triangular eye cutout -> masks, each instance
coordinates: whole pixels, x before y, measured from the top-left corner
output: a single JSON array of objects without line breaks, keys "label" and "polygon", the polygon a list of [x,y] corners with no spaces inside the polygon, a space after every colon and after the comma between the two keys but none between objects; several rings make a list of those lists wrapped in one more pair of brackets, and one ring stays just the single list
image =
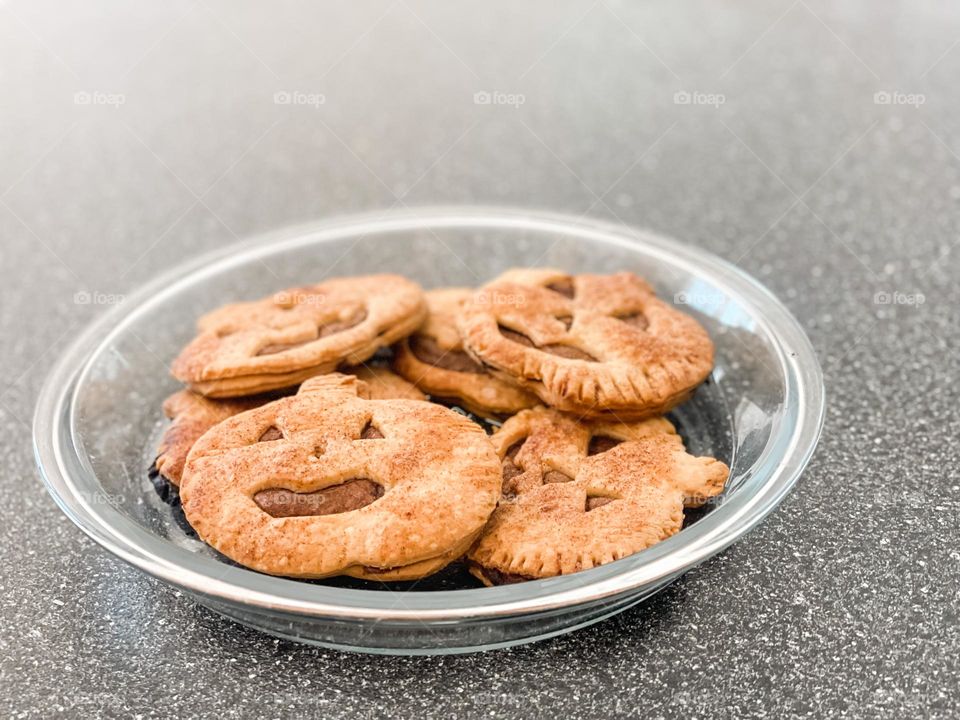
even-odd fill
[{"label": "triangular eye cutout", "polygon": [[349,329],[359,324],[365,320],[367,316],[367,310],[363,308],[354,311],[348,318],[332,320],[323,324],[318,327],[318,338],[324,338]]},{"label": "triangular eye cutout", "polygon": [[564,296],[572,300],[575,296],[575,290],[572,278],[566,278],[546,285],[547,288]]},{"label": "triangular eye cutout", "polygon": [[646,330],[649,326],[649,321],[643,312],[637,312],[615,317],[622,322],[634,328],[641,330]]},{"label": "triangular eye cutout", "polygon": [[284,436],[281,430],[275,426],[271,426],[259,437],[258,442],[268,442],[283,439]]},{"label": "triangular eye cutout", "polygon": [[587,455],[591,456],[603,453],[620,444],[622,441],[613,437],[601,435],[596,435],[590,438]]},{"label": "triangular eye cutout", "polygon": [[502,480],[508,481],[523,473],[523,469],[514,462],[516,457],[527,438],[524,438],[512,444],[507,451],[502,463]]},{"label": "triangular eye cutout", "polygon": [[569,482],[573,481],[573,478],[558,470],[548,470],[543,475],[543,483],[548,484],[552,483]]},{"label": "triangular eye cutout", "polygon": [[368,420],[361,432],[360,439],[370,440],[377,439],[382,439],[385,437],[378,428],[373,425],[372,420]]},{"label": "triangular eye cutout", "polygon": [[588,512],[602,506],[614,501],[616,498],[604,496],[590,496],[588,495],[586,499],[584,511]]}]

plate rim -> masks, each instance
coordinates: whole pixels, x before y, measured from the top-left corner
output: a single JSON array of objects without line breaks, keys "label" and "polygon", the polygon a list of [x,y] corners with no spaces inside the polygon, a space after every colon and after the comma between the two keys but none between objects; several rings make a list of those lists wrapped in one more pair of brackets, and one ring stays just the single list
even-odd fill
[{"label": "plate rim", "polygon": [[[34,455],[44,483],[62,511],[92,539],[114,555],[157,578],[194,594],[215,596],[219,601],[302,615],[350,620],[445,621],[528,614],[603,601],[685,572],[733,543],[764,519],[790,491],[813,455],[822,429],[826,402],[822,373],[812,345],[796,319],[770,291],[746,272],[708,251],[653,232],[590,217],[516,208],[484,206],[430,206],[347,215],[273,230],[204,253],[169,270],[132,292],[124,301],[93,320],[66,348],[50,371],[39,394],[33,421]],[[768,476],[750,497],[734,496],[691,527],[641,553],[580,573],[510,586],[448,591],[368,591],[314,585],[218,563],[219,578],[201,571],[206,562],[178,564],[131,542],[116,529],[128,523],[135,531],[165,544],[109,505],[95,508],[74,491],[61,444],[65,408],[71,406],[74,388],[103,347],[135,317],[176,292],[181,285],[200,281],[205,273],[218,273],[256,258],[307,244],[327,242],[346,235],[401,231],[427,227],[468,227],[566,232],[621,246],[639,243],[709,276],[757,313],[777,351],[788,383],[785,409],[796,413],[788,446],[782,449],[778,468],[768,469]],[[216,563],[170,544],[174,556],[183,553],[193,559]],[[374,600],[371,595],[387,595],[395,600],[389,605]],[[336,595],[343,599],[313,600],[310,596]],[[775,332],[768,315],[780,319]],[[440,600],[449,601],[447,606],[435,607]],[[251,585],[271,586],[266,592]],[[420,605],[429,597],[432,608]],[[790,353],[782,346],[789,339]]]}]

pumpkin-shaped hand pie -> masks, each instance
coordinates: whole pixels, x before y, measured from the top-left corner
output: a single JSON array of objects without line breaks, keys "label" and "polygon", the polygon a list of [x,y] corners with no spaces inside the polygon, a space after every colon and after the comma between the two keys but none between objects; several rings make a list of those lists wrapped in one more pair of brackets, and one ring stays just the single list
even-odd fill
[{"label": "pumpkin-shaped hand pie", "polygon": [[633,423],[582,422],[551,409],[540,407],[514,415],[491,439],[502,461],[503,498],[468,557],[471,572],[488,586],[570,573],[608,563],[644,549],[681,530],[684,507],[695,507],[721,492],[728,477],[728,467],[716,459],[689,455],[672,425],[661,417]]},{"label": "pumpkin-shaped hand pie", "polygon": [[455,321],[465,302],[469,301],[473,291],[466,288],[446,288],[425,292],[428,309],[428,318],[418,331],[396,345],[393,366],[398,373],[437,400],[455,403],[482,417],[509,415],[538,404],[537,397],[531,393],[495,377],[482,365],[465,352]]},{"label": "pumpkin-shaped hand pie", "polygon": [[295,386],[307,378],[333,371],[342,364],[358,364],[373,356],[377,350],[407,336],[421,324],[427,313],[422,291],[416,283],[396,275],[371,275],[333,279],[317,285],[288,289],[263,300],[227,305],[204,316],[198,322],[199,334],[181,353],[172,366],[173,375],[197,392],[210,397],[235,397]]},{"label": "pumpkin-shaped hand pie", "polygon": [[469,419],[441,406],[414,400],[367,400],[358,396],[357,378],[333,373],[304,382],[297,395],[281,399],[223,421],[198,440],[189,455],[179,491],[185,515],[202,539],[236,562],[261,572],[300,578],[320,578],[342,574],[374,580],[409,580],[435,572],[465,552],[476,538],[495,506],[500,492],[500,462],[483,430]]},{"label": "pumpkin-shaped hand pie", "polygon": [[[225,419],[254,408],[259,407],[280,397],[280,393],[272,393],[249,397],[232,399],[218,399],[208,398],[189,390],[181,390],[166,399],[163,406],[164,413],[172,421],[161,439],[155,464],[159,473],[173,485],[179,485],[180,479],[187,456],[194,443],[208,430]],[[358,395],[370,399],[385,399],[402,398],[420,400],[427,399],[417,388],[385,367],[374,365],[361,365],[356,367],[346,368],[342,372],[354,375],[361,381],[358,386]]]},{"label": "pumpkin-shaped hand pie", "polygon": [[713,366],[713,345],[704,329],[694,319],[657,298],[647,284],[633,273],[570,276],[558,270],[540,269],[512,269],[476,292],[459,316],[458,323],[466,350],[497,376],[535,393],[548,405],[584,417],[633,420],[664,413],[688,397],[707,376]]}]

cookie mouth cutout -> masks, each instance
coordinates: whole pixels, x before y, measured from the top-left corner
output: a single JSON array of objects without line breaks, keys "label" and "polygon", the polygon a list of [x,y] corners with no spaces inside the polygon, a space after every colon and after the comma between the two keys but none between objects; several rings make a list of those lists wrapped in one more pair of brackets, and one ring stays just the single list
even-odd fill
[{"label": "cookie mouth cutout", "polygon": [[599,362],[598,358],[583,350],[575,346],[557,343],[539,346],[530,338],[526,335],[506,327],[502,325],[498,325],[498,330],[507,340],[560,357],[568,359],[581,360],[591,362]]},{"label": "cookie mouth cutout", "polygon": [[427,365],[450,371],[475,374],[482,374],[486,372],[485,368],[463,351],[453,350],[443,350],[432,337],[416,334],[409,340],[410,349],[416,358]]},{"label": "cookie mouth cutout", "polygon": [[275,518],[329,515],[354,511],[369,505],[385,495],[383,486],[368,478],[353,478],[342,483],[312,492],[302,493],[280,488],[262,490],[253,495],[253,500],[264,512]]}]

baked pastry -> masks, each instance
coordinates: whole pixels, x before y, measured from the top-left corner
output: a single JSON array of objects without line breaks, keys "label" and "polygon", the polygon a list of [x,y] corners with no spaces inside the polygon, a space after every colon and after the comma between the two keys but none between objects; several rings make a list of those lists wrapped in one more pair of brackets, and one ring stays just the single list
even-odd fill
[{"label": "baked pastry", "polygon": [[477,537],[497,502],[500,491],[500,463],[484,431],[470,420],[440,405],[410,400],[365,400],[357,394],[361,384],[354,376],[332,374],[307,380],[295,394],[225,420],[200,437],[190,452],[179,492],[186,517],[203,540],[236,562],[262,572],[300,578],[322,578],[342,574],[373,580],[410,580],[435,572],[464,552]]},{"label": "baked pastry", "polygon": [[158,472],[173,485],[179,485],[186,459],[195,442],[210,428],[228,418],[267,403],[276,398],[269,395],[265,395],[229,400],[210,399],[189,390],[181,390],[167,397],[163,404],[163,413],[171,420],[158,445],[155,466]]},{"label": "baked pastry", "polygon": [[704,329],[692,318],[657,298],[647,283],[631,272],[623,272],[606,276],[585,274],[572,276],[555,269],[515,269],[504,274],[475,293],[460,314],[458,324],[466,349],[496,376],[518,384],[538,395],[548,405],[584,417],[633,420],[664,413],[685,399],[707,377],[713,365],[713,345]]},{"label": "baked pastry", "polygon": [[[179,485],[182,472],[188,454],[194,443],[210,428],[228,418],[278,399],[281,395],[276,393],[233,399],[214,399],[205,397],[189,390],[181,390],[166,399],[163,406],[164,413],[172,421],[162,437],[158,449],[155,464],[157,471],[173,485]],[[358,377],[358,395],[368,399],[402,399],[425,400],[426,396],[414,386],[385,367],[377,365],[362,365],[344,369],[345,373]]]},{"label": "baked pastry", "polygon": [[226,305],[200,318],[197,337],[181,352],[172,365],[173,375],[199,393],[211,397],[235,397],[295,386],[309,377],[331,372],[341,365],[362,363],[379,350],[408,335],[421,324],[427,312],[422,291],[417,284],[398,275],[371,275],[330,280],[317,285],[285,290],[263,300]]},{"label": "baked pastry", "polygon": [[510,415],[522,409],[534,406],[539,402],[535,395],[491,375],[484,366],[465,352],[456,323],[457,316],[465,302],[469,301],[472,291],[466,288],[447,288],[425,292],[428,309],[427,319],[418,331],[395,346],[394,370],[436,400],[457,404],[482,417]]},{"label": "baked pastry", "polygon": [[582,422],[552,409],[540,407],[523,411],[507,421],[491,439],[502,462],[503,497],[480,539],[468,554],[469,570],[487,585],[510,583],[570,573],[608,563],[644,549],[681,530],[684,507],[695,507],[721,492],[728,477],[728,466],[712,458],[692,456],[685,451],[683,441],[668,421],[660,417],[633,423]]}]

